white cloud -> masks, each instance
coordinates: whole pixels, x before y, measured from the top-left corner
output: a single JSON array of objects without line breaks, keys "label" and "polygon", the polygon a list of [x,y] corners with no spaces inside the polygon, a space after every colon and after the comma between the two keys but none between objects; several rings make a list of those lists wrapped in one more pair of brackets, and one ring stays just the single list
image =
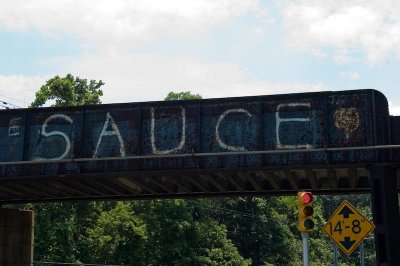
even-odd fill
[{"label": "white cloud", "polygon": [[318,58],[325,58],[327,57],[327,53],[326,53],[321,49],[316,48],[312,48],[310,51],[312,55],[313,55]]},{"label": "white cloud", "polygon": [[260,35],[264,33],[265,31],[265,29],[264,28],[259,26],[256,26],[252,28],[252,33],[256,35]]},{"label": "white cloud", "polygon": [[356,80],[360,78],[360,74],[357,72],[340,72],[339,75],[340,79],[345,80]]},{"label": "white cloud", "polygon": [[323,1],[319,0],[299,0],[294,2],[290,1],[282,6],[282,12],[285,26],[289,30],[287,44],[296,47],[303,49],[311,49],[322,46],[335,48],[338,52],[336,62],[341,63],[347,63],[349,58],[352,58],[351,54],[345,55],[344,51],[349,51],[352,49],[361,49],[364,53],[369,64],[373,64],[383,59],[391,53],[400,54],[400,1],[394,0],[381,1],[377,0],[366,1],[352,0]]},{"label": "white cloud", "polygon": [[341,48],[343,49],[337,49],[335,53],[334,59],[335,63],[341,65],[351,63],[359,62],[361,60],[352,55],[351,51],[347,50],[349,49]]},{"label": "white cloud", "polygon": [[16,0],[0,0],[0,28],[12,31],[23,31],[34,30],[46,35],[55,36],[65,34],[82,39],[87,43],[97,45],[101,42],[120,45],[124,41],[129,41],[129,46],[144,40],[158,37],[162,38],[162,34],[190,34],[194,32],[203,31],[225,22],[234,17],[241,16],[249,12],[262,13],[258,0],[243,1],[237,0],[216,1],[212,0],[176,0],[172,1],[158,0],[117,0],[113,1],[99,0],[95,2],[88,0],[38,0],[34,1]]},{"label": "white cloud", "polygon": [[80,73],[81,78],[101,79],[105,81],[103,103],[120,102],[131,102],[161,100],[171,91],[190,91],[201,94],[205,98],[225,97],[287,93],[310,91],[321,91],[327,88],[322,84],[305,83],[273,82],[255,80],[248,77],[248,73],[239,65],[227,62],[203,62],[195,60],[181,59],[151,55],[125,54],[110,53],[99,55],[89,55],[82,57],[58,59],[57,63],[61,65],[65,73]]},{"label": "white cloud", "polygon": [[389,109],[390,115],[400,116],[400,105],[392,103],[393,102],[389,102]]},{"label": "white cloud", "polygon": [[7,76],[5,75],[0,75],[0,99],[9,103],[15,104],[20,107],[26,107],[34,100],[35,92],[51,77],[47,76],[34,76],[12,75]]}]

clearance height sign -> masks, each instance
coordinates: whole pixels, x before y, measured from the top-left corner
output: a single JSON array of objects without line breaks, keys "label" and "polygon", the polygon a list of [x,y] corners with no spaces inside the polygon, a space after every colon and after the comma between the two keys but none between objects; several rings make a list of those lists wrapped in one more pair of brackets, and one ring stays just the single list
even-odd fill
[{"label": "clearance height sign", "polygon": [[372,222],[371,222],[364,216],[353,206],[345,199],[332,215],[329,219],[323,230],[338,246],[346,255],[351,255],[352,253],[361,242],[375,227]]}]

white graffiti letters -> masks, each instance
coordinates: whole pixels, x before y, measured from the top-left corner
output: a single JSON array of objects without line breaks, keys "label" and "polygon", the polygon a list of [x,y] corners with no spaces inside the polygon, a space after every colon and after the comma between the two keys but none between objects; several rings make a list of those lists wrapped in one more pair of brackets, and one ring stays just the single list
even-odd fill
[{"label": "white graffiti letters", "polygon": [[[104,124],[96,146],[96,149],[93,155],[93,157],[97,157],[97,153],[100,145],[102,141],[103,137],[110,136],[116,136],[118,139],[120,146],[120,151],[121,157],[125,157],[126,155],[125,150],[125,146],[118,127],[109,112],[107,114],[106,120]],[[106,131],[110,124],[111,124],[112,131]]]},{"label": "white graffiti letters", "polygon": [[229,151],[244,151],[246,150],[245,147],[239,146],[232,146],[228,145],[221,140],[219,132],[219,128],[221,123],[226,116],[232,113],[243,113],[250,117],[252,116],[248,111],[244,109],[239,108],[237,109],[231,109],[227,110],[222,114],[220,116],[217,122],[215,130],[216,138],[217,141],[220,146],[221,147],[228,150]]},{"label": "white graffiti letters", "polygon": [[186,113],[185,109],[181,105],[180,107],[181,111],[182,125],[182,131],[181,138],[180,142],[178,146],[172,149],[164,150],[158,150],[155,143],[155,112],[154,108],[151,108],[151,142],[152,150],[153,154],[156,154],[163,155],[178,151],[178,150],[182,149],[185,143],[186,139]]},{"label": "white graffiti letters", "polygon": [[65,150],[63,154],[57,157],[49,158],[45,158],[37,157],[33,160],[59,160],[65,158],[70,151],[71,147],[71,143],[69,137],[63,132],[59,131],[55,131],[47,132],[46,130],[48,123],[52,120],[57,119],[61,119],[65,120],[70,123],[73,124],[73,120],[68,116],[63,114],[54,114],[47,118],[42,126],[41,133],[42,136],[47,137],[55,136],[59,136],[63,138],[66,144]]},{"label": "white graffiti letters", "polygon": [[281,118],[280,116],[280,112],[282,108],[289,107],[304,107],[311,108],[311,103],[307,102],[308,103],[290,103],[280,104],[277,106],[277,110],[275,114],[276,118],[276,145],[278,149],[311,149],[315,146],[314,145],[309,143],[305,144],[290,145],[282,144],[280,138],[280,131],[279,131],[281,123],[294,122],[311,122],[310,118],[293,117],[291,118]]},{"label": "white graffiti letters", "polygon": [[[171,116],[166,119],[164,114],[155,113],[165,111],[163,107],[159,108],[150,107],[150,121],[146,122],[141,120],[139,122],[137,145],[142,147],[147,146],[150,154],[163,155],[174,153],[184,153],[186,142],[187,134],[192,134],[192,128],[187,128],[186,108],[179,106],[177,116]],[[278,104],[276,108],[274,124],[268,126],[268,130],[275,125],[275,131],[276,137],[275,144],[277,149],[314,149],[317,137],[316,126],[311,102],[293,102]],[[232,108],[225,111],[215,118],[216,123],[211,128],[213,139],[190,142],[190,147],[204,143],[216,145],[223,151],[238,152],[246,151],[252,138],[258,134],[253,130],[258,130],[258,123],[255,119],[254,114],[243,108]],[[32,156],[32,160],[58,160],[69,158],[73,151],[72,140],[73,136],[64,131],[67,123],[73,125],[74,121],[69,116],[62,114],[53,114],[45,120],[38,135],[45,138],[57,137],[62,146],[57,149],[42,149],[42,145],[57,144],[51,140],[39,143],[37,149],[41,149],[40,154],[45,158]],[[105,120],[100,131],[100,128],[89,130],[96,130],[96,135],[99,131],[98,139],[94,135],[92,140],[95,145],[91,154],[93,158],[111,156],[103,146],[107,148],[119,148],[120,157],[127,157],[128,150],[125,145],[120,129],[124,132],[131,129],[122,124],[118,126],[111,114],[107,111]],[[24,133],[20,129],[22,122],[22,118],[12,118],[9,123],[8,136],[16,138]],[[64,130],[57,130],[49,131],[49,124],[53,129],[56,125],[54,120],[62,121]],[[148,136],[140,136],[142,126],[147,126]],[[201,128],[202,120],[192,122],[200,124],[194,128]],[[205,136],[198,131],[199,135],[189,136],[195,138]],[[194,150],[208,151],[203,149],[194,146]],[[52,155],[42,153],[47,151],[53,151]],[[130,140],[129,145],[136,140]],[[246,134],[253,134],[246,138]],[[151,143],[144,143],[147,139]],[[248,129],[250,132],[241,132]],[[173,125],[168,124],[173,120]]]}]

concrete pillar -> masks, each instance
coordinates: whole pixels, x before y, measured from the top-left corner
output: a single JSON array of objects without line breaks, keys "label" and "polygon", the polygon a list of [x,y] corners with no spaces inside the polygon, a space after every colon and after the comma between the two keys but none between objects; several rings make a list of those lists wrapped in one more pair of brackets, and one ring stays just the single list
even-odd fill
[{"label": "concrete pillar", "polygon": [[4,209],[0,207],[0,265],[9,266],[28,266],[33,265],[33,249],[34,217],[33,211],[25,211],[14,209]]}]

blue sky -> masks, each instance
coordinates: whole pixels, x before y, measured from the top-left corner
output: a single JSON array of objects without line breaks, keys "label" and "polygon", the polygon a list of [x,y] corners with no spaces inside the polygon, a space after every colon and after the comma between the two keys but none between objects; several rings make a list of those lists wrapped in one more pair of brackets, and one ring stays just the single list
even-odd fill
[{"label": "blue sky", "polygon": [[400,114],[400,93],[397,89],[400,79],[398,72],[400,65],[400,1],[365,1],[351,0],[345,1],[295,0],[291,1],[225,0],[183,0],[169,1],[157,0],[137,1],[117,0],[113,1],[65,0],[52,1],[48,0],[0,0],[0,99],[22,106],[31,102],[37,89],[54,75],[64,75],[68,73],[84,78],[105,81],[103,103],[161,100],[171,91],[190,91],[201,94],[204,98],[338,90],[373,88],[383,92],[391,104],[391,114]]}]

